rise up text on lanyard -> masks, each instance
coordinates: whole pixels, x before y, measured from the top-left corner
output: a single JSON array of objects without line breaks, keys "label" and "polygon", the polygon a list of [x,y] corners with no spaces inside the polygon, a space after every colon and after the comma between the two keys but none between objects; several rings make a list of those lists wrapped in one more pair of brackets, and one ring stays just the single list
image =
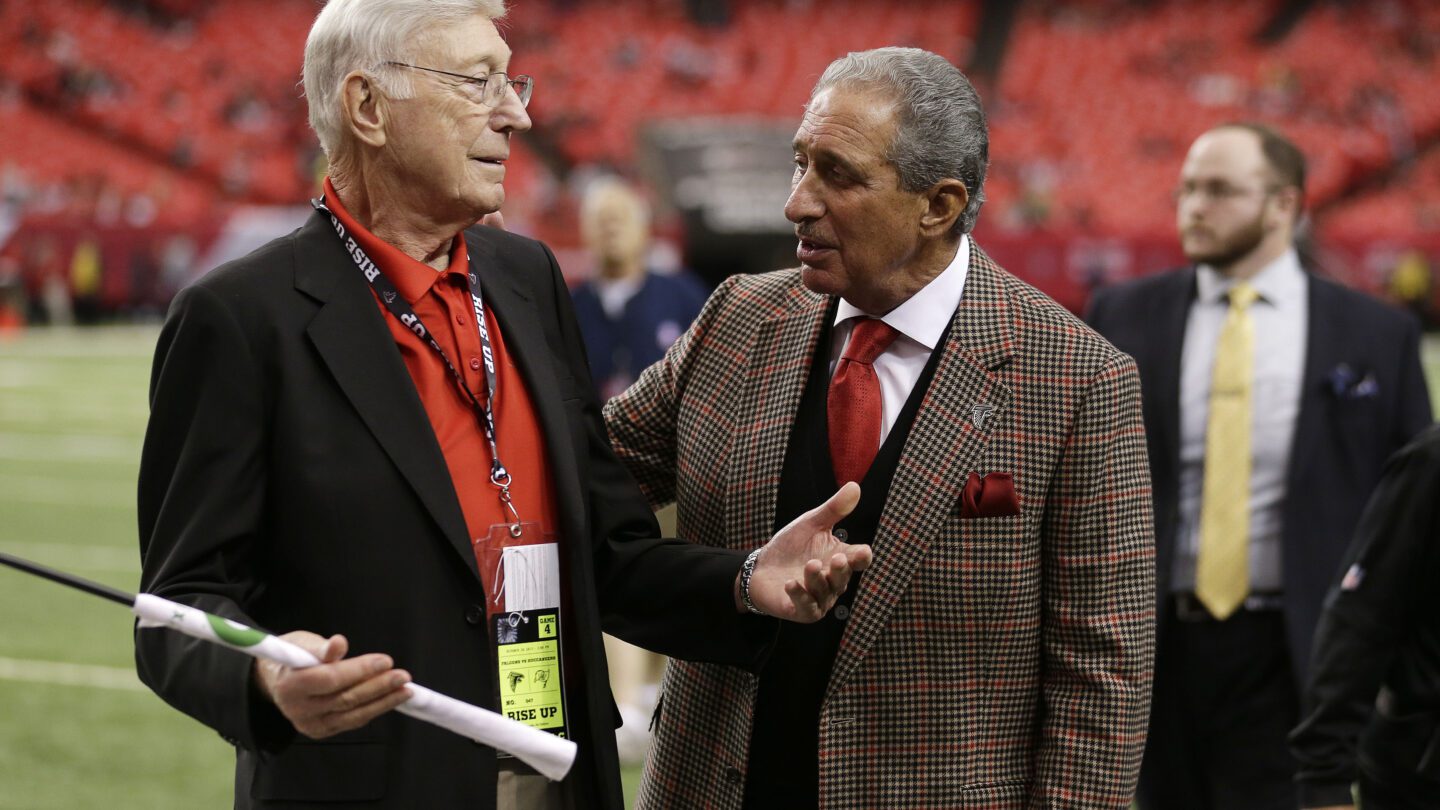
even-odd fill
[{"label": "rise up text on lanyard", "polygon": [[522,521],[511,497],[512,478],[499,457],[494,417],[497,377],[480,288],[472,266],[467,283],[481,345],[486,381],[486,397],[483,403],[471,390],[451,360],[408,303],[321,198],[311,201],[318,213],[328,216],[344,247],[388,311],[438,355],[478,415],[491,453],[490,482],[497,488],[503,509],[512,522],[491,526],[489,538],[475,538],[477,561],[495,559],[495,575],[491,578],[494,604],[505,598],[504,610],[492,615],[489,628],[497,656],[497,695],[502,713],[521,722],[568,739],[561,661],[558,547],[552,538],[544,538],[539,523]]}]

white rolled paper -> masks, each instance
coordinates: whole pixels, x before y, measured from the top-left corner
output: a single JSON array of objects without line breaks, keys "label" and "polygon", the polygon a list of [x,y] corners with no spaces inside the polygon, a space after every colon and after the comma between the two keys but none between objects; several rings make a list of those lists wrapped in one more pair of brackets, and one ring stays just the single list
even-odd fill
[{"label": "white rolled paper", "polygon": [[[517,757],[551,780],[557,782],[569,772],[578,750],[575,743],[510,719],[498,713],[457,700],[415,683],[407,685],[412,697],[398,707],[398,711]],[[166,627],[196,638],[222,645],[254,657],[277,662],[298,669],[318,665],[318,659],[303,648],[257,629],[156,596],[142,593],[136,596],[132,611],[140,620],[140,627]]]}]

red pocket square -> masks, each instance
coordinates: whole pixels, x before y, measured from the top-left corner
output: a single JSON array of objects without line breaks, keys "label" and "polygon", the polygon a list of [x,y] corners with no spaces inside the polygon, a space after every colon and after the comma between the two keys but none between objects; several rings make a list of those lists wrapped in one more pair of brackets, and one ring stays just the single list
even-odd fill
[{"label": "red pocket square", "polygon": [[983,476],[971,471],[966,481],[962,495],[962,519],[1011,516],[1020,514],[1021,510],[1011,473],[993,472]]}]

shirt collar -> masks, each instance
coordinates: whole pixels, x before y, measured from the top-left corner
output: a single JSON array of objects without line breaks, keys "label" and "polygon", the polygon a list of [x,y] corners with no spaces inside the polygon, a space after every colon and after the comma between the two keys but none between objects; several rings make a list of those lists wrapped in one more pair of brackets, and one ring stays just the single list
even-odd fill
[{"label": "shirt collar", "polygon": [[[1286,308],[1303,303],[1305,287],[1305,276],[1296,252],[1292,247],[1259,271],[1248,283],[1260,294],[1258,299],[1278,308]],[[1197,299],[1203,304],[1225,304],[1230,289],[1238,282],[1225,276],[1211,266],[1201,264],[1197,272]]]},{"label": "shirt collar", "polygon": [[[938,343],[961,301],[965,279],[968,273],[970,248],[968,235],[963,235],[954,258],[944,271],[899,306],[883,316],[881,320],[911,340],[933,351]],[[837,308],[834,324],[838,325],[849,319],[870,316],[842,298]]]},{"label": "shirt collar", "polygon": [[439,279],[447,275],[468,273],[468,255],[463,234],[458,234],[452,241],[449,266],[443,273],[413,258],[376,236],[355,220],[346,208],[327,177],[324,181],[324,200],[327,208],[334,213],[357,243],[398,291],[412,306],[430,290]]}]

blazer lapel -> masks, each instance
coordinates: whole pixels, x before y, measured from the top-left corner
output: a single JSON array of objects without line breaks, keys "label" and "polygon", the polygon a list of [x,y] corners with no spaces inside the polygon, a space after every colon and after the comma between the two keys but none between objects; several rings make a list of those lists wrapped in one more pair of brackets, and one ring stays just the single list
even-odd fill
[{"label": "blazer lapel", "polygon": [[1157,324],[1153,343],[1147,352],[1150,356],[1142,368],[1152,377],[1144,392],[1152,398],[1153,416],[1148,427],[1157,433],[1155,441],[1165,454],[1162,462],[1177,481],[1180,449],[1180,376],[1184,337],[1190,307],[1195,295],[1195,271],[1193,267],[1184,272],[1177,273],[1167,282],[1171,285],[1160,298],[1159,310],[1153,314],[1153,323]]},{"label": "blazer lapel", "polygon": [[472,573],[479,575],[463,517],[446,464],[417,392],[374,297],[327,222],[317,215],[304,226],[305,238],[297,242],[296,288],[323,304],[307,328],[307,334],[344,393]]},{"label": "blazer lapel", "polygon": [[755,547],[765,542],[773,534],[779,487],[789,435],[799,406],[831,299],[808,290],[796,282],[774,316],[760,325],[749,353],[744,385],[736,386],[744,401],[737,402],[736,414],[754,414],[751,418],[737,420],[738,428],[732,442],[726,470],[726,537],[737,543]]},{"label": "blazer lapel", "polygon": [[[1348,329],[1338,327],[1349,320],[1341,301],[1324,281],[1310,274],[1308,280],[1307,303],[1308,308],[1304,367],[1290,463],[1287,473],[1287,492],[1298,492],[1299,471],[1306,469],[1319,437],[1335,437],[1328,440],[1348,443],[1351,437],[1347,431],[1327,429],[1331,411],[1326,406],[1324,381],[1329,373],[1344,360],[1342,336],[1353,333]],[[1304,498],[1287,498],[1287,504],[1301,504]],[[1346,458],[1355,459],[1352,447],[1346,446]],[[1286,520],[1285,525],[1298,525],[1300,521]]]},{"label": "blazer lapel", "polygon": [[[872,544],[875,561],[860,580],[850,621],[846,625],[827,689],[827,700],[842,686],[872,646],[901,596],[905,593],[933,538],[954,512],[969,472],[993,472],[980,467],[993,426],[1002,422],[1012,402],[1012,393],[996,373],[1011,361],[1014,340],[1011,308],[998,268],[972,240],[970,263],[962,300],[954,316],[934,378],[922,402],[903,449]],[[1022,470],[1016,479],[1022,490],[1025,483]]]},{"label": "blazer lapel", "polygon": [[[503,337],[506,352],[513,359],[525,382],[542,433],[556,493],[563,537],[577,538],[582,531],[585,506],[580,488],[576,455],[586,448],[571,448],[562,394],[538,307],[530,290],[521,282],[530,273],[542,272],[541,268],[516,266],[509,256],[501,254],[485,236],[483,229],[475,228],[466,231],[467,247],[478,275],[485,306],[493,313]],[[584,543],[563,543],[563,547],[576,552]]]}]

